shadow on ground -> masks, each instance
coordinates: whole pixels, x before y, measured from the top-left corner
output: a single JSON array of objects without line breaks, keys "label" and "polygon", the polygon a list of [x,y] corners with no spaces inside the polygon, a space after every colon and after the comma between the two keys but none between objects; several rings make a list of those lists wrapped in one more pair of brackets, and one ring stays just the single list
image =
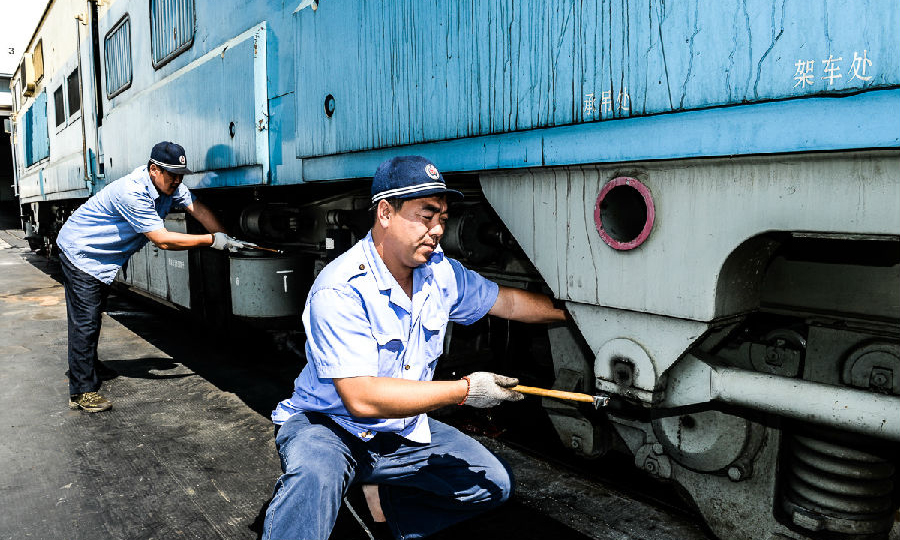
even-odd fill
[{"label": "shadow on ground", "polygon": [[[302,337],[299,333],[283,335],[278,343],[269,334],[249,328],[223,330],[200,323],[185,313],[158,305],[136,295],[113,293],[108,300],[107,314],[123,326],[155,347],[159,353],[142,358],[129,358],[127,351],[117,351],[101,342],[100,358],[122,378],[146,380],[149,385],[153,380],[204,379],[223,392],[233,394],[266,421],[277,402],[291,395],[294,380],[305,363],[297,351],[302,350]],[[514,496],[512,502],[499,509],[451,528],[432,537],[439,540],[447,540],[464,537],[471,540],[492,540],[514,536],[524,540],[548,538],[575,539],[589,538],[568,526],[518,502]],[[355,540],[367,538],[345,506],[341,511],[331,539]],[[58,262],[38,253],[27,253],[23,256],[31,265],[59,282],[61,275]],[[252,537],[260,537],[268,501],[260,498],[256,519],[247,526]],[[538,417],[542,412],[539,400],[533,400],[510,412],[522,416]],[[453,413],[461,416],[461,424],[442,414],[440,418],[472,432],[466,425],[471,421],[472,411],[464,410]],[[502,429],[485,429],[482,423],[475,431],[495,437],[503,433]],[[491,414],[503,420],[503,407]],[[535,427],[535,422],[522,422],[525,426]],[[548,440],[557,443],[555,435],[551,433]]]}]

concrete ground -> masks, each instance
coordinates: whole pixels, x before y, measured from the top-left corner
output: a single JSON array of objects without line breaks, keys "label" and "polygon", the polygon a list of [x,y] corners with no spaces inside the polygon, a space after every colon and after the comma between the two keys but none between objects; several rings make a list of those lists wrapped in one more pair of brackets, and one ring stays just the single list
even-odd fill
[{"label": "concrete ground", "polygon": [[[256,538],[251,526],[267,500],[279,468],[269,423],[232,393],[216,387],[169,352],[161,350],[112,317],[104,316],[100,358],[122,375],[104,384],[102,391],[115,404],[112,412],[91,415],[67,408],[66,345],[66,306],[55,266],[25,250],[9,233],[0,237],[0,298],[0,379],[4,380],[0,405],[0,538],[76,539],[151,538]],[[158,321],[161,330],[188,338],[191,329]],[[206,350],[204,361],[214,362],[216,353]],[[110,310],[120,307],[114,298]]]},{"label": "concrete ground", "polygon": [[[280,470],[268,415],[275,403],[290,393],[291,383],[301,367],[300,361],[276,357],[252,336],[217,335],[214,329],[201,330],[185,317],[113,295],[104,318],[99,358],[121,375],[103,385],[102,392],[115,403],[113,411],[95,414],[67,410],[66,308],[57,264],[30,252],[14,222],[0,234],[0,408],[0,539],[258,539],[262,516]],[[704,540],[708,538],[686,513],[674,513],[634,499],[557,465],[541,461],[489,438],[479,438],[511,464],[518,480],[516,498],[502,509],[438,535],[442,539],[557,538]],[[331,538],[363,539],[368,537],[344,509]]]}]

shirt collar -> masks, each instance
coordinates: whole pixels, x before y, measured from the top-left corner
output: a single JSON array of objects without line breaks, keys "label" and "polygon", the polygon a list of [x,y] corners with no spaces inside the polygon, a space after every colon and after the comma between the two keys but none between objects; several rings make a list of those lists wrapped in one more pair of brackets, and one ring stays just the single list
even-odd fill
[{"label": "shirt collar", "polygon": [[149,175],[148,166],[144,165],[134,170],[133,174],[138,175],[145,186],[150,196],[155,200],[161,197],[161,195],[153,183]]},{"label": "shirt collar", "polygon": [[[390,301],[412,313],[411,299],[406,295],[394,277],[387,268],[383,260],[375,248],[370,231],[363,241],[363,251],[379,291],[390,291]],[[425,288],[430,283],[433,276],[431,265],[441,262],[444,257],[442,248],[439,244],[427,262],[413,269],[413,297],[420,290]]]}]

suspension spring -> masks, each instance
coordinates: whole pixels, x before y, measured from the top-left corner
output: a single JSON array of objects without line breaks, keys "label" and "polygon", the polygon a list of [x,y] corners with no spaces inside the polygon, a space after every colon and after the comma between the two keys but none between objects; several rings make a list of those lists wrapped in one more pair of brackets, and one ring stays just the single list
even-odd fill
[{"label": "suspension spring", "polygon": [[805,429],[803,434],[795,433],[787,437],[788,445],[783,458],[781,499],[782,507],[794,525],[809,530],[852,535],[884,533],[892,527],[894,505],[893,496],[897,469],[892,462],[862,448],[841,436],[818,429]]}]

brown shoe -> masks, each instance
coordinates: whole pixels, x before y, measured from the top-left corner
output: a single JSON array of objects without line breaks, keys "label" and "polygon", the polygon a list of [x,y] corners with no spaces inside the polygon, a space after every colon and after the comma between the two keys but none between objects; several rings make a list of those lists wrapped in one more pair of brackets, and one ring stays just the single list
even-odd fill
[{"label": "brown shoe", "polygon": [[112,408],[112,403],[103,397],[97,392],[88,392],[86,393],[70,395],[69,402],[69,408],[74,410],[81,409],[87,412],[92,413],[101,412]]}]

